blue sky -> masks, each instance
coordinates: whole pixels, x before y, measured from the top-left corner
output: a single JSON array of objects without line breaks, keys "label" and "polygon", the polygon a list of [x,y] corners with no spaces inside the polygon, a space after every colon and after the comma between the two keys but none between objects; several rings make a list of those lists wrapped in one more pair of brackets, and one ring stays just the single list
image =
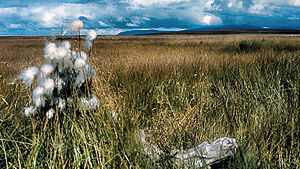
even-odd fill
[{"label": "blue sky", "polygon": [[138,29],[182,30],[180,29],[195,28],[204,26],[229,25],[249,25],[263,27],[282,27],[294,29],[300,29],[300,0],[117,0],[54,0],[50,1],[42,0],[0,0],[0,35],[46,35],[59,34],[62,27],[74,19],[80,19],[84,21],[86,29],[96,29],[99,34],[116,34],[122,31]]}]

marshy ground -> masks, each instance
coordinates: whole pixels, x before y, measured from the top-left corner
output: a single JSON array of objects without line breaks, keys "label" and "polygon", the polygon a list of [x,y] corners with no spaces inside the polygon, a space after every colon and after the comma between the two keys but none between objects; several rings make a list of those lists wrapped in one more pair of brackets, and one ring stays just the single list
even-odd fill
[{"label": "marshy ground", "polygon": [[[166,152],[176,148],[186,149],[205,141],[210,141],[225,136],[237,138],[239,149],[231,165],[232,168],[300,168],[300,36],[296,35],[233,34],[231,35],[186,35],[120,36],[99,36],[95,42],[92,57],[88,60],[97,70],[97,76],[93,83],[96,94],[101,101],[99,110],[74,118],[67,119],[60,129],[50,130],[52,122],[42,124],[35,119],[26,117],[22,114],[30,99],[30,89],[20,84],[9,84],[22,68],[43,63],[43,50],[47,37],[0,37],[0,167],[18,168],[47,167],[51,166],[61,168],[75,167],[141,168],[174,167],[170,161],[154,162],[144,156],[135,136],[138,130],[145,129],[149,142],[157,145]],[[110,112],[115,112],[118,116],[113,118]]]}]

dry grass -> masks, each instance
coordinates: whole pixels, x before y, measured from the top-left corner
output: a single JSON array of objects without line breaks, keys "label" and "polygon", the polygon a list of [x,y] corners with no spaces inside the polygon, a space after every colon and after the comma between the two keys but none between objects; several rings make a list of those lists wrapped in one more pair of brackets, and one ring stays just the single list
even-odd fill
[{"label": "dry grass", "polygon": [[[149,141],[156,144],[167,152],[175,148],[188,148],[203,141],[210,141],[219,137],[228,136],[237,138],[240,146],[236,159],[232,165],[236,168],[299,168],[300,134],[299,109],[300,89],[299,85],[300,67],[300,36],[272,35],[248,35],[173,35],[155,36],[99,37],[96,43],[90,63],[97,69],[97,77],[94,83],[95,90],[103,105],[92,119],[96,122],[101,121],[99,127],[91,127],[91,134],[100,132],[103,137],[91,135],[99,145],[93,147],[98,154],[88,154],[90,150],[87,146],[85,153],[92,159],[88,167],[107,166],[113,168],[117,166],[128,167],[170,167],[168,162],[156,164],[143,157],[131,137],[137,129],[147,129]],[[30,134],[19,131],[23,127],[32,128],[27,120],[21,115],[23,106],[27,104],[29,90],[21,86],[6,85],[22,68],[31,65],[41,64],[45,38],[0,38],[0,57],[1,113],[0,117],[2,130],[0,134],[2,139],[8,137],[3,124],[8,123],[14,127],[8,131],[18,131],[15,140],[22,140],[21,136],[31,137]],[[2,140],[0,155],[0,166],[18,166],[30,168],[31,163],[26,160],[35,151],[22,147],[30,152],[21,153],[24,161],[18,155],[14,155],[8,164],[3,162],[4,152],[19,152],[5,145]],[[108,117],[110,111],[120,112],[120,120],[116,123]],[[59,162],[69,164],[73,163],[63,155]],[[81,168],[85,164],[75,160]],[[13,164],[18,160],[23,161],[18,164]],[[48,155],[40,158],[48,159]],[[102,163],[95,163],[98,159]],[[64,165],[52,165],[58,167]],[[89,132],[86,128],[82,130]]]}]

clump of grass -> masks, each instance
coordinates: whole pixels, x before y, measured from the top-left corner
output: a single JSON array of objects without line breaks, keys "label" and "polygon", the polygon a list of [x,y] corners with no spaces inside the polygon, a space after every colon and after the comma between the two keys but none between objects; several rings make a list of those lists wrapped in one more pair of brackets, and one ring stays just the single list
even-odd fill
[{"label": "clump of grass", "polygon": [[[126,108],[134,112],[139,119],[139,125],[148,128],[149,139],[167,153],[176,147],[189,148],[204,140],[212,140],[219,137],[228,136],[237,138],[241,147],[237,159],[233,165],[238,168],[246,166],[250,168],[261,167],[290,167],[295,168],[299,167],[299,156],[296,152],[299,148],[299,106],[299,80],[297,80],[300,75],[299,58],[299,53],[275,52],[277,45],[266,46],[262,43],[259,52],[249,55],[249,52],[241,53],[241,58],[228,57],[225,62],[221,62],[218,66],[205,66],[195,58],[193,62],[196,66],[188,62],[175,64],[173,59],[158,68],[159,63],[153,63],[144,58],[144,65],[133,67],[127,72],[117,71],[115,76],[110,82],[113,88],[123,96]],[[212,56],[212,60],[221,56]],[[243,57],[249,57],[245,62]]]},{"label": "clump of grass", "polygon": [[[52,168],[87,167],[93,168],[100,165],[105,166],[107,162],[101,161],[112,156],[101,156],[109,152],[102,152],[107,150],[97,146],[108,146],[113,149],[117,146],[112,142],[108,141],[102,144],[98,138],[103,136],[101,133],[104,123],[104,116],[96,115],[94,110],[99,106],[98,98],[93,94],[92,81],[96,74],[95,70],[88,64],[88,60],[91,56],[92,48],[92,42],[97,36],[95,31],[89,30],[86,37],[85,46],[90,50],[88,55],[81,51],[72,50],[71,42],[65,41],[61,41],[58,46],[54,43],[50,42],[46,44],[44,58],[46,62],[40,68],[36,67],[30,67],[23,70],[16,80],[19,79],[30,88],[36,86],[32,93],[32,98],[30,101],[35,105],[25,108],[25,116],[33,115],[31,120],[21,121],[15,123],[10,119],[13,114],[4,114],[1,126],[9,129],[1,133],[2,142],[1,167],[17,167],[21,168],[25,167],[40,168],[48,167]],[[71,25],[70,30],[74,33],[78,33],[78,50],[81,50],[81,45],[80,30],[83,26],[83,22],[79,20],[74,20]],[[16,93],[21,94],[22,92],[18,90],[19,83],[14,88]],[[117,127],[110,126],[106,130],[115,130]],[[12,113],[13,108],[8,106],[7,111]],[[7,103],[8,96],[2,98]],[[17,100],[21,99],[21,95],[17,95]],[[35,84],[36,76],[38,77],[37,84]],[[22,130],[16,130],[21,126]]]},{"label": "clump of grass", "polygon": [[[87,55],[85,52],[81,51],[80,40],[80,30],[83,26],[83,22],[79,20],[76,20],[71,23],[70,30],[74,33],[78,33],[78,39],[79,43],[78,47],[79,51],[73,50],[70,41],[61,41],[59,46],[51,42],[47,43],[44,55],[45,63],[40,68],[36,67],[30,67],[23,70],[16,80],[21,79],[27,86],[32,87],[35,77],[38,76],[38,84],[32,93],[32,102],[35,104],[25,109],[25,115],[29,116],[37,111],[41,119],[46,115],[50,120],[56,112],[58,113],[64,111],[68,108],[68,104],[72,104],[79,98],[82,105],[87,109],[94,109],[99,105],[97,97],[92,94],[92,78],[95,77],[96,73],[95,69],[88,64],[88,60],[91,56],[91,52]],[[85,43],[87,48],[91,50],[92,46],[92,41],[96,39],[97,33],[92,30],[88,30]]]}]

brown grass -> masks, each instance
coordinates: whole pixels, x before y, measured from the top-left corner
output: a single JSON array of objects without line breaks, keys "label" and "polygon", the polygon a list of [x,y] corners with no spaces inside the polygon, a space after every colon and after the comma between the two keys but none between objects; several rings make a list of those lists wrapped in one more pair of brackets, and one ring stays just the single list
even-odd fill
[{"label": "brown grass", "polygon": [[[271,167],[300,168],[298,149],[299,151],[299,80],[294,80],[300,76],[300,37],[289,35],[248,35],[172,35],[150,36],[101,36],[97,38],[94,47],[93,54],[89,61],[97,70],[97,77],[94,83],[95,90],[101,101],[103,109],[118,111],[123,119],[119,125],[123,133],[130,132],[141,128],[146,129],[150,142],[154,143],[166,151],[176,148],[188,148],[202,141],[210,141],[219,137],[230,136],[237,138],[241,148],[235,164],[236,168]],[[13,103],[19,116],[15,119],[22,118],[21,112],[28,99],[28,94],[14,101],[12,90],[7,85],[24,67],[38,65],[43,62],[43,47],[47,38],[38,37],[24,38],[12,37],[14,38],[0,38],[0,85],[6,87],[1,87],[0,94],[2,101]],[[111,162],[114,166],[120,163],[117,159],[121,159],[123,166],[145,166],[153,164],[143,164],[132,151],[132,144],[126,143],[124,152],[108,151],[113,155],[119,156]],[[128,137],[116,132],[107,134],[119,135],[115,142],[119,146],[119,141]],[[3,110],[10,110],[10,103],[2,103]],[[127,158],[129,154],[129,163],[125,162]],[[27,89],[22,91],[25,93],[29,93]]]}]

